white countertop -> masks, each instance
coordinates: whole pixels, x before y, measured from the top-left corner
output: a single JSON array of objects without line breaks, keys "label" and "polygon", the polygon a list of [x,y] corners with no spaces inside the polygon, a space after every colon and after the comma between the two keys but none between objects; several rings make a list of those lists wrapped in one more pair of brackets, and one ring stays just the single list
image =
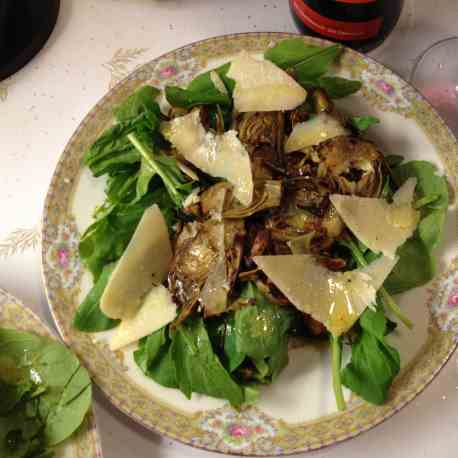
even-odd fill
[{"label": "white countertop", "polygon": [[[20,298],[51,323],[41,279],[37,229],[48,184],[61,151],[82,118],[105,93],[111,84],[139,65],[165,52],[194,41],[221,34],[251,31],[296,31],[290,15],[287,0],[63,0],[58,25],[45,49],[19,73],[0,85],[0,286]],[[416,400],[390,420],[363,435],[339,445],[309,455],[314,457],[365,458],[430,457],[451,458],[458,454],[458,358],[456,354],[433,383]],[[407,78],[414,60],[423,49],[440,39],[455,35],[458,25],[458,3],[454,0],[407,0],[401,21],[386,43],[371,55]],[[99,391],[95,390],[96,412],[105,458],[163,458],[219,456],[178,444],[145,430],[114,409]]]}]

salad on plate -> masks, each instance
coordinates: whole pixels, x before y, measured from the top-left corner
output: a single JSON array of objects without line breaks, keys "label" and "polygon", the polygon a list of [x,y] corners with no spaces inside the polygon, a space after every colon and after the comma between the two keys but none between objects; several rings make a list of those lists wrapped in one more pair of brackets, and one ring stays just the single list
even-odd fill
[{"label": "salad on plate", "polygon": [[[288,363],[288,351],[317,340],[330,341],[333,384],[338,409],[345,409],[344,386],[370,403],[383,405],[400,367],[400,354],[386,338],[400,324],[404,333],[414,325],[397,304],[395,295],[427,283],[436,274],[435,248],[439,245],[448,207],[447,181],[431,162],[405,161],[399,151],[382,152],[365,131],[380,120],[361,113],[343,114],[333,101],[357,93],[362,83],[331,74],[343,49],[338,45],[323,47],[307,44],[301,39],[288,39],[267,50],[262,58],[241,51],[230,62],[196,77],[186,88],[167,86],[163,92],[148,85],[139,88],[114,110],[114,123],[102,133],[84,155],[84,163],[95,177],[106,177],[105,202],[94,210],[94,221],[81,236],[79,251],[83,263],[93,276],[93,286],[75,314],[73,326],[80,331],[92,333],[113,329],[109,346],[114,352],[135,344],[134,360],[145,375],[161,385],[181,390],[189,399],[194,392],[224,399],[237,408],[257,401],[260,385],[273,383]],[[341,361],[344,346],[351,356],[346,364]]]}]

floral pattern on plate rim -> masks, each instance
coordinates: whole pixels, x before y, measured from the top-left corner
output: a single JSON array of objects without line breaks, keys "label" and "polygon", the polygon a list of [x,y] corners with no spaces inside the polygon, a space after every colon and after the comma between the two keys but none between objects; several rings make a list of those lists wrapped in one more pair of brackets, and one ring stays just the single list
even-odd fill
[{"label": "floral pattern on plate rim", "polygon": [[[391,398],[385,405],[378,407],[362,402],[353,402],[348,411],[331,415],[311,422],[290,424],[271,418],[253,407],[236,414],[230,407],[190,415],[171,408],[158,399],[151,399],[126,378],[117,358],[108,358],[105,350],[91,341],[89,336],[74,331],[70,325],[79,286],[64,288],[65,280],[60,274],[66,270],[54,259],[54,264],[48,262],[48,252],[56,253],[55,234],[72,221],[68,206],[72,192],[72,186],[65,186],[65,180],[75,178],[85,148],[92,142],[111,119],[111,108],[139,85],[148,81],[161,87],[165,84],[180,84],[205,68],[208,61],[213,58],[233,54],[243,48],[257,53],[281,39],[295,35],[276,33],[253,33],[214,38],[193,44],[164,55],[137,69],[104,97],[83,121],[65,149],[52,179],[44,209],[42,254],[44,279],[54,318],[65,341],[70,344],[94,375],[95,380],[117,407],[148,428],[194,446],[221,452],[248,455],[280,455],[317,449],[354,436],[378,424],[398,411],[423,390],[443,366],[456,348],[456,337],[451,331],[452,316],[456,295],[451,285],[455,280],[447,282],[443,276],[436,281],[431,292],[431,320],[429,340],[418,357],[422,364],[412,364],[396,379]],[[414,90],[390,71],[368,58],[350,50],[345,50],[342,62],[343,70],[364,80],[363,95],[376,107],[414,119],[425,131],[437,149],[455,189],[454,172],[458,170],[458,148],[451,134],[434,111]],[[304,37],[308,41],[320,44],[327,42]],[[447,275],[451,275],[458,265],[456,260]],[[440,296],[440,292],[448,289],[450,293]],[[448,310],[448,316],[441,317]]]}]

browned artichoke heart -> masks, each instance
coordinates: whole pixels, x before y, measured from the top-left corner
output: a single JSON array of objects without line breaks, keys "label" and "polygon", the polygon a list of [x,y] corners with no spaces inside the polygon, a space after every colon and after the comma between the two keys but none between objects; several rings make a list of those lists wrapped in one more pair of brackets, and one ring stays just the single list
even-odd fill
[{"label": "browned artichoke heart", "polygon": [[185,224],[177,239],[174,258],[168,279],[169,283],[169,288],[181,310],[177,321],[182,322],[200,301],[206,316],[216,315],[225,311],[227,303],[227,297],[231,287],[236,279],[242,256],[243,240],[245,233],[244,224],[241,220],[226,221],[221,217],[225,205],[232,200],[231,187],[228,183],[219,183],[206,190],[201,196],[202,213],[210,218],[205,221]]},{"label": "browned artichoke heart", "polygon": [[282,150],[284,139],[284,112],[252,112],[240,114],[237,120],[237,129],[239,134],[239,138],[244,144],[253,146],[268,145],[280,154]]},{"label": "browned artichoke heart", "polygon": [[317,151],[321,160],[318,171],[319,177],[333,181],[337,188],[337,192],[343,194],[352,194],[364,197],[375,197],[380,194],[383,183],[383,178],[381,169],[383,157],[373,143],[353,136],[341,136],[332,139],[318,146]]}]

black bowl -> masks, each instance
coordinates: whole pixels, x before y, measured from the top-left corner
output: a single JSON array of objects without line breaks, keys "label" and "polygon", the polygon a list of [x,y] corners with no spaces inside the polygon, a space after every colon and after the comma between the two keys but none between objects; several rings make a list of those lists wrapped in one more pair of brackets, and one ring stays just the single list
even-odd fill
[{"label": "black bowl", "polygon": [[56,23],[59,11],[60,0],[0,0],[0,81],[15,73],[34,57],[44,45],[48,39]]}]

